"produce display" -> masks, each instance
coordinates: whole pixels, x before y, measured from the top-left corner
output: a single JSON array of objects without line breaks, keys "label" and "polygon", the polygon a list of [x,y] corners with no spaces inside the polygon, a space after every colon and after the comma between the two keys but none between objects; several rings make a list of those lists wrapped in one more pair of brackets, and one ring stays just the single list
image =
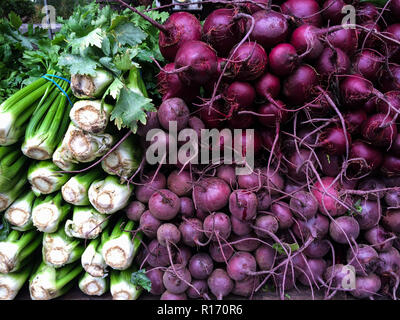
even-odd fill
[{"label": "produce display", "polygon": [[[400,279],[400,109],[400,0],[377,1],[339,0],[213,0],[210,10],[195,14],[184,10],[169,12],[171,6],[134,7],[121,0],[114,0],[122,9],[95,4],[77,7],[52,40],[33,32],[18,37],[36,45],[23,51],[23,58],[40,66],[8,93],[0,108],[0,300],[14,300],[27,282],[32,300],[47,300],[61,297],[75,286],[88,296],[110,295],[115,300],[137,300],[145,292],[163,300],[257,298],[271,292],[281,299],[291,299],[291,292],[306,292],[309,299],[350,296],[354,299],[398,299]],[[15,14],[2,22],[10,33],[20,22]],[[1,73],[2,81],[10,81],[10,71]],[[218,134],[205,137],[204,132]]]}]

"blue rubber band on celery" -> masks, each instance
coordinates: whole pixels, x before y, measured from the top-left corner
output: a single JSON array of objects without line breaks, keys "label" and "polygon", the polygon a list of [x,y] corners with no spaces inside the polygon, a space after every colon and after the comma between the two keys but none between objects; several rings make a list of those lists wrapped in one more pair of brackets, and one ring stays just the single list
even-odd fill
[{"label": "blue rubber band on celery", "polygon": [[57,78],[65,81],[69,83],[70,85],[70,81],[69,80],[59,76],[50,74],[45,74],[45,76]]},{"label": "blue rubber band on celery", "polygon": [[71,106],[73,106],[73,104],[70,99],[67,93],[52,79],[45,76],[43,76],[41,77],[53,83],[67,98]]}]

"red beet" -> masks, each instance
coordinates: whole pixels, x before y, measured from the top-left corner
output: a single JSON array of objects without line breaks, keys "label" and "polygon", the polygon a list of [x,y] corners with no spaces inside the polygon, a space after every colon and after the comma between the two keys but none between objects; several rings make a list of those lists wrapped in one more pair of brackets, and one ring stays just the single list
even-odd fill
[{"label": "red beet", "polygon": [[278,76],[284,77],[290,75],[294,71],[298,64],[299,58],[295,47],[288,43],[281,43],[274,47],[271,51],[269,55],[269,63],[271,71]]},{"label": "red beet", "polygon": [[187,12],[176,12],[171,15],[164,24],[164,26],[168,31],[168,33],[160,32],[159,37],[159,42],[160,52],[162,53],[163,57],[170,61],[174,61],[177,52],[180,47],[186,42],[192,40],[201,40],[201,25],[197,18],[193,15]]}]

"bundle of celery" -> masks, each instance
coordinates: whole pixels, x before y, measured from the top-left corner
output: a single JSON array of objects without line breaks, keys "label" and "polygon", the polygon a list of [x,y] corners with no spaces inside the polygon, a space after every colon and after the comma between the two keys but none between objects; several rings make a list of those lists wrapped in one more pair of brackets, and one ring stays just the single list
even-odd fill
[{"label": "bundle of celery", "polygon": [[61,268],[57,268],[57,269],[42,262],[35,272],[32,275],[29,281],[29,287],[30,295],[32,300],[48,300],[56,298],[67,292],[74,284],[73,280],[81,274],[82,268],[79,263],[69,264]]},{"label": "bundle of celery", "polygon": [[28,160],[22,154],[18,146],[8,146],[6,147],[0,147],[0,211],[2,211],[9,207],[24,190],[27,184],[27,177],[26,173],[28,164]]},{"label": "bundle of celery", "polygon": [[56,148],[62,139],[67,129],[69,122],[68,116],[70,107],[68,98],[71,94],[71,90],[68,83],[64,80],[56,78],[55,84],[51,85],[46,91],[31,117],[25,133],[25,138],[21,148],[23,153],[28,157],[38,160],[42,160],[51,159],[53,153]]}]

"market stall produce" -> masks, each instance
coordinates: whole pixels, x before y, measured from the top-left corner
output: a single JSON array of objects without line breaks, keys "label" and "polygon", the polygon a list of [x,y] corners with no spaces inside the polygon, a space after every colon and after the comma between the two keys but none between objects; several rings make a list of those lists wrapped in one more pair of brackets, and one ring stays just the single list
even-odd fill
[{"label": "market stall produce", "polygon": [[76,10],[53,40],[37,50],[53,50],[54,56],[48,58],[44,75],[8,97],[0,106],[0,208],[3,221],[0,231],[0,289],[0,299],[14,299],[28,278],[31,299],[56,299],[78,282],[83,295],[100,296],[110,292],[114,300],[137,300],[145,291],[163,300],[253,298],[272,292],[281,299],[290,299],[288,292],[306,292],[310,300],[320,296],[328,300],[344,293],[356,299],[398,299],[400,278],[400,138],[398,117],[400,110],[400,0],[392,0],[382,3],[337,0],[237,1],[213,1],[214,9],[201,21],[201,15],[181,10],[170,14],[155,7],[133,7],[121,0],[116,0],[122,9],[118,11],[92,3]]}]

